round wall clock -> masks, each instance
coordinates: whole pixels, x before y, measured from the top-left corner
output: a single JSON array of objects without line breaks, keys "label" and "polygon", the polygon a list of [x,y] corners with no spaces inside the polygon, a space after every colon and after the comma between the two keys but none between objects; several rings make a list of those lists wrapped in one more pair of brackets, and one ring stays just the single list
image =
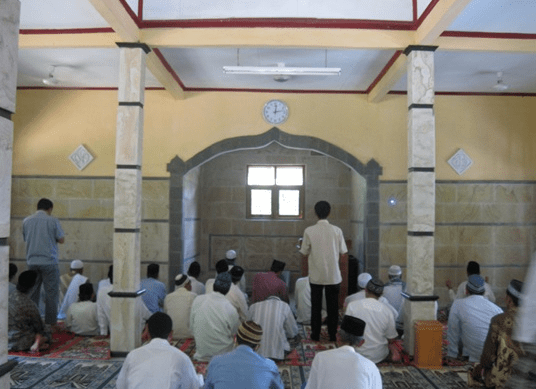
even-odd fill
[{"label": "round wall clock", "polygon": [[266,121],[271,124],[280,124],[286,121],[289,115],[288,105],[282,101],[278,100],[270,100],[264,105],[263,112],[263,116]]}]

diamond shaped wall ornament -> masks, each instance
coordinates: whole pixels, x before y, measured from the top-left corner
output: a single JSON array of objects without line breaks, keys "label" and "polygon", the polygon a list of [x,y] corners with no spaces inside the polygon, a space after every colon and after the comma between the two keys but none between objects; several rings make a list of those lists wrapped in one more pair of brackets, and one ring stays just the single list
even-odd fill
[{"label": "diamond shaped wall ornament", "polygon": [[94,158],[89,152],[83,145],[81,145],[68,157],[71,161],[80,171],[84,169]]},{"label": "diamond shaped wall ornament", "polygon": [[459,149],[448,161],[449,165],[460,175],[461,175],[472,166],[473,162],[471,158],[465,153],[463,149]]}]

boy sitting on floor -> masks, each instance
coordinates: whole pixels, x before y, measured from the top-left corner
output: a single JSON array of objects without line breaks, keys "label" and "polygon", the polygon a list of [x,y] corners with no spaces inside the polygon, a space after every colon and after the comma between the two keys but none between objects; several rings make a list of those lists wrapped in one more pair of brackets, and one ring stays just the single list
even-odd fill
[{"label": "boy sitting on floor", "polygon": [[99,328],[97,316],[97,304],[91,300],[94,298],[94,292],[92,284],[86,283],[79,286],[79,301],[70,306],[67,313],[65,322],[68,329],[78,335],[84,335],[91,336],[99,334]]}]

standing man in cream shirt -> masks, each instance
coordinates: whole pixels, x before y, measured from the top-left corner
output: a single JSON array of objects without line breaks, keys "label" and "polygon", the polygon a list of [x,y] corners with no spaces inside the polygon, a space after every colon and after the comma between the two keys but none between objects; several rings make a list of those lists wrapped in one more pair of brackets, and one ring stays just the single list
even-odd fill
[{"label": "standing man in cream shirt", "polygon": [[305,229],[303,240],[300,252],[308,262],[309,279],[311,287],[311,340],[320,341],[322,297],[325,288],[328,330],[330,341],[335,341],[336,337],[338,321],[338,297],[342,279],[339,265],[339,261],[347,258],[347,248],[341,229],[330,224],[327,219],[331,210],[330,204],[326,201],[320,201],[315,204],[315,212],[319,220],[316,224]]}]

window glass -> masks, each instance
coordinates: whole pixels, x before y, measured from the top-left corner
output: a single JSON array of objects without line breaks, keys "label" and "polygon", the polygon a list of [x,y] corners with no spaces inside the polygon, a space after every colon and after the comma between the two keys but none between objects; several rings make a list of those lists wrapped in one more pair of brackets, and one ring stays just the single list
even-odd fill
[{"label": "window glass", "polygon": [[294,186],[303,185],[303,167],[276,167],[276,185],[289,186]]},{"label": "window glass", "polygon": [[264,185],[262,186],[270,185],[274,185],[274,173],[275,167],[263,167],[265,166],[251,167],[251,165],[248,169],[248,185]]},{"label": "window glass", "polygon": [[256,189],[251,189],[251,215],[272,215],[272,190]]},{"label": "window glass", "polygon": [[299,216],[300,212],[300,190],[279,190],[279,215],[284,216]]}]

